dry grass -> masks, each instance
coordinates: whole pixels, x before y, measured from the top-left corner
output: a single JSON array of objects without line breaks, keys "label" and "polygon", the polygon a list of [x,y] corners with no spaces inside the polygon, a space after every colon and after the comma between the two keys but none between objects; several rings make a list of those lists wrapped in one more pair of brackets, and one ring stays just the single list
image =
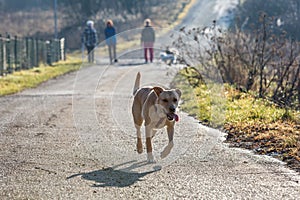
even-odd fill
[{"label": "dry grass", "polygon": [[291,167],[300,172],[300,114],[298,111],[282,109],[271,103],[266,100],[252,98],[253,96],[236,90],[231,87],[227,87],[228,111],[226,122],[223,129],[227,132],[227,141],[231,143],[232,146],[250,149],[259,154],[274,156],[275,157],[286,162]]},{"label": "dry grass", "polygon": [[227,138],[227,142],[230,142],[232,147],[240,147],[253,150],[255,152],[260,154],[273,156],[287,162],[287,164],[296,170],[300,172],[300,124],[296,122],[288,121],[280,121],[269,123],[265,123],[262,121],[260,122],[249,122],[229,123],[225,124],[224,128],[228,134]]},{"label": "dry grass", "polygon": [[226,108],[222,108],[223,104],[220,103],[222,98],[218,100],[214,95],[213,97],[208,85],[201,84],[197,87],[192,87],[183,75],[186,73],[181,73],[175,78],[175,85],[183,90],[183,102],[181,106],[182,109],[194,116],[206,125],[218,127],[221,124],[213,124],[212,111],[213,106],[219,106],[221,111],[225,112],[226,117],[222,129],[228,134],[226,140],[232,147],[240,147],[253,150],[255,153],[273,156],[284,161],[292,168],[300,172],[300,111],[281,109],[267,100],[256,99],[250,94],[241,92],[228,85],[224,85],[226,100]]}]

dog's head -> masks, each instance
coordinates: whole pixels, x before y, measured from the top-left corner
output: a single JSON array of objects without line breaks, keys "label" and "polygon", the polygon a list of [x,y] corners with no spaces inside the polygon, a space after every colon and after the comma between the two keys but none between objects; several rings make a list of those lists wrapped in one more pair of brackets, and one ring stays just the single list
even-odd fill
[{"label": "dog's head", "polygon": [[154,87],[153,89],[157,96],[157,100],[156,103],[160,105],[163,109],[164,112],[169,120],[171,121],[175,119],[177,122],[176,118],[178,118],[176,114],[175,113],[178,106],[179,101],[181,96],[181,91],[178,89],[174,89],[166,90],[160,87]]}]

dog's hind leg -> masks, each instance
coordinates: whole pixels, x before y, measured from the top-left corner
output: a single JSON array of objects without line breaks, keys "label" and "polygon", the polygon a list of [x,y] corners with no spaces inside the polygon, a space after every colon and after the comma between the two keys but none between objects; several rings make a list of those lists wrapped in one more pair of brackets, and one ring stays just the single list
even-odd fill
[{"label": "dog's hind leg", "polygon": [[140,155],[143,151],[142,139],[141,130],[141,126],[140,126],[136,124],[135,127],[136,127],[137,135],[137,151]]},{"label": "dog's hind leg", "polygon": [[137,151],[139,154],[143,152],[142,138],[141,131],[141,127],[144,121],[141,112],[142,114],[142,107],[136,99],[135,98],[133,104],[132,108],[132,112],[135,126],[136,130],[137,138]]},{"label": "dog's hind leg", "polygon": [[146,126],[146,143],[147,155],[147,159],[148,163],[153,163],[155,162],[154,157],[152,151],[152,133],[153,135],[152,131],[154,131],[150,128]]}]

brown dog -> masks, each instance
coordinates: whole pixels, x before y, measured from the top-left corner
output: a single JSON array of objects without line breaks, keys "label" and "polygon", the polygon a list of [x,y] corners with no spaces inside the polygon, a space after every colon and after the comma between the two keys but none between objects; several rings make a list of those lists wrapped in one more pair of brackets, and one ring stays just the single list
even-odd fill
[{"label": "brown dog", "polygon": [[174,129],[175,121],[178,121],[178,117],[175,112],[182,92],[178,89],[172,89],[168,90],[158,86],[152,87],[144,87],[140,88],[140,80],[141,76],[138,72],[136,79],[133,94],[135,95],[133,100],[132,111],[134,121],[137,133],[137,153],[143,153],[143,148],[141,136],[141,128],[143,121],[145,126],[146,140],[147,158],[148,162],[154,162],[154,158],[152,152],[152,146],[151,139],[155,134],[157,130],[162,128],[166,126],[168,135],[169,142],[168,144],[161,153],[161,158],[166,157],[170,152],[173,146],[173,141]]}]

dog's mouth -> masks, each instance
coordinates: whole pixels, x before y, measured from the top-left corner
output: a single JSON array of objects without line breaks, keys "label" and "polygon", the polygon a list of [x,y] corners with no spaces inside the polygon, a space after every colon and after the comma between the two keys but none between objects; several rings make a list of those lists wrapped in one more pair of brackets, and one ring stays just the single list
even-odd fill
[{"label": "dog's mouth", "polygon": [[175,120],[176,122],[179,121],[179,118],[177,114],[173,113],[169,113],[167,114],[167,118],[170,122],[171,121]]}]

